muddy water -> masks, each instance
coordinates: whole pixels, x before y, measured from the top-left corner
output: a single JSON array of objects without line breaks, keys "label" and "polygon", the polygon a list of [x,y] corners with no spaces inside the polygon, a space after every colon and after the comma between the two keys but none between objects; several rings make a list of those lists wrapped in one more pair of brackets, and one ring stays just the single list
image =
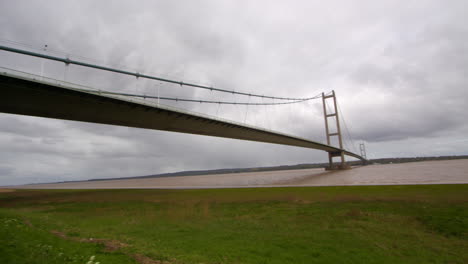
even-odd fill
[{"label": "muddy water", "polygon": [[350,170],[329,172],[322,169],[315,169],[263,172],[193,176],[186,176],[148,179],[135,179],[83,182],[52,184],[28,185],[19,188],[68,188],[73,189],[92,188],[212,188],[235,187],[256,187],[279,186],[312,186],[335,185],[381,185],[404,184],[417,184],[468,183],[468,159],[460,160],[418,162],[399,164],[373,165],[361,167],[356,167]]},{"label": "muddy water", "polygon": [[295,180],[289,181],[288,184],[303,185],[377,185],[400,184],[429,184],[452,183],[468,183],[468,160],[451,160],[449,161],[440,161],[418,162],[396,164],[374,165],[366,166],[352,169],[352,170],[332,172],[328,174],[317,175]]}]

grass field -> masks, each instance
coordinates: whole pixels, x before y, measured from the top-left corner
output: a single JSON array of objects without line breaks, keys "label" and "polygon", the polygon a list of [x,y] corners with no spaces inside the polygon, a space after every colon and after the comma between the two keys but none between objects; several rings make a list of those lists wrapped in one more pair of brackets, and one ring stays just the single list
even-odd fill
[{"label": "grass field", "polygon": [[231,189],[183,190],[20,190],[0,193],[0,263],[88,263],[93,255],[92,263],[108,264],[129,263],[376,263],[468,263],[468,185],[414,185],[410,186],[373,186]]}]

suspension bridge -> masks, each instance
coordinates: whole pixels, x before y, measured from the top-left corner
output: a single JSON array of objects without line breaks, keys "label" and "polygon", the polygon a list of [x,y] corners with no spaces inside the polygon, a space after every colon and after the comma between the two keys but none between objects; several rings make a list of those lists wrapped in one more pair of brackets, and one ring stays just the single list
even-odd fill
[{"label": "suspension bridge", "polygon": [[[0,85],[2,92],[0,99],[0,112],[7,113],[96,123],[185,133],[286,145],[321,150],[328,153],[330,169],[343,169],[347,167],[345,163],[345,155],[365,161],[363,153],[358,154],[343,148],[343,142],[335,93],[327,94],[323,93],[317,96],[305,98],[297,98],[268,96],[223,89],[216,87],[208,86],[117,69],[65,58],[0,45],[0,50],[64,63],[67,66],[71,64],[89,68],[147,79],[224,93],[274,100],[273,102],[243,102],[204,100],[200,100],[189,98],[182,98],[155,96],[133,93],[123,93],[97,89],[42,76],[1,67],[0,72]],[[293,104],[322,98],[327,142],[323,143],[279,132],[242,123],[184,110],[159,103],[159,100],[167,100],[213,104],[250,105],[270,105]],[[332,109],[327,111],[326,100],[333,100]],[[332,137],[338,138],[338,146],[331,146]],[[336,164],[332,163],[334,157],[340,157],[340,162]],[[335,131],[331,131],[330,121],[334,123]],[[156,103],[145,99],[157,99]]]}]

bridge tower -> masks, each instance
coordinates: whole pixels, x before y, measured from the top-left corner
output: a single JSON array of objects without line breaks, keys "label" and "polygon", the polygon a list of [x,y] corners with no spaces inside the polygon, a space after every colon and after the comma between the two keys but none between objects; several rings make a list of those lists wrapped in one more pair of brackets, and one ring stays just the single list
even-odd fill
[{"label": "bridge tower", "polygon": [[[345,163],[343,144],[340,125],[337,105],[336,98],[334,89],[330,95],[325,95],[325,93],[322,93],[323,110],[324,112],[325,126],[327,142],[328,145],[331,145],[331,137],[337,137],[340,151],[334,152],[328,152],[329,161],[329,165],[325,170],[334,170],[347,169],[351,168]],[[336,124],[336,131],[330,133],[330,126],[329,119],[334,119]],[[331,99],[333,101],[332,106],[332,113],[327,113],[327,99]],[[339,164],[333,165],[333,157],[339,157],[341,161]]]},{"label": "bridge tower", "polygon": [[364,143],[360,143],[360,155],[365,159],[367,159],[366,154],[365,144]]},{"label": "bridge tower", "polygon": [[362,161],[362,165],[367,165],[368,163],[366,152],[365,144],[364,143],[360,143],[360,154],[362,158],[363,156],[364,160]]}]

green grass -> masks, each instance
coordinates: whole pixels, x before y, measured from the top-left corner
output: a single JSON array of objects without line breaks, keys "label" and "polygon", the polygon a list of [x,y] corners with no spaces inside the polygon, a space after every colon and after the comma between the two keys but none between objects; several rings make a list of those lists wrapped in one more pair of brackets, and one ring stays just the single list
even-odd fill
[{"label": "green grass", "polygon": [[[238,189],[180,190],[20,190],[8,193],[0,193],[0,263],[86,263],[93,254],[101,264],[114,263],[392,263],[468,263],[468,185],[415,185],[411,186],[370,186]],[[104,243],[89,243],[89,238],[102,239],[127,245],[109,251]],[[60,235],[51,234],[52,230],[58,231]]]}]

